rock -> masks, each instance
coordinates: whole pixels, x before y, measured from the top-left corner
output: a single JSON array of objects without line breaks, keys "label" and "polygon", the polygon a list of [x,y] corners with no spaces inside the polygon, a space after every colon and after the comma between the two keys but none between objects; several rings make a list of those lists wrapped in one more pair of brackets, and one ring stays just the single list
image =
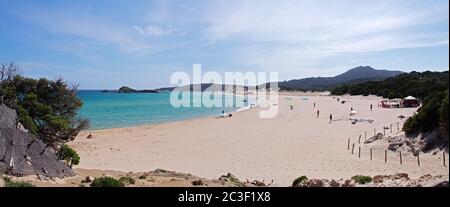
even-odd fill
[{"label": "rock", "polygon": [[126,86],[123,86],[116,92],[121,93],[159,93],[158,91],[154,90],[147,90],[149,89],[141,90],[136,90]]},{"label": "rock", "polygon": [[330,187],[340,187],[340,183],[336,181],[333,179],[329,182]]},{"label": "rock", "polygon": [[401,142],[393,142],[388,144],[388,149],[392,151],[396,151],[403,146],[403,143]]},{"label": "rock", "polygon": [[311,179],[307,181],[306,182],[304,186],[307,187],[324,187],[324,180],[318,179]]},{"label": "rock", "polygon": [[409,180],[408,174],[406,173],[398,173],[392,176],[390,176],[390,179],[396,180],[394,179],[400,179]]},{"label": "rock", "polygon": [[449,181],[444,181],[442,182],[441,182],[437,184],[434,186],[432,187],[449,187]]},{"label": "rock", "polygon": [[93,181],[94,179],[94,178],[90,176],[86,176],[85,180],[83,180],[87,183],[89,183]]},{"label": "rock", "polygon": [[196,180],[192,181],[192,185],[195,186],[202,186],[206,184],[200,179],[198,180]]},{"label": "rock", "polygon": [[383,180],[389,177],[387,176],[381,175],[377,175],[373,177],[373,183],[377,183],[375,184],[379,183],[383,183],[385,181]]},{"label": "rock", "polygon": [[230,173],[226,174],[228,175],[223,175],[218,179],[222,181],[233,182],[240,182],[238,178],[232,174]]},{"label": "rock", "polygon": [[374,136],[368,139],[364,142],[366,144],[371,143],[375,141],[383,138],[383,134],[381,133],[379,133]]},{"label": "rock", "polygon": [[421,181],[423,181],[430,180],[433,176],[431,174],[427,174],[422,176],[418,179]]},{"label": "rock", "polygon": [[256,180],[255,180],[250,184],[252,184],[256,186],[261,187],[266,186],[266,184],[260,181]]},{"label": "rock", "polygon": [[85,138],[90,139],[94,137],[92,136],[94,135],[90,134]]},{"label": "rock", "polygon": [[223,182],[227,182],[233,184],[234,186],[241,187],[245,187],[245,183],[241,182],[237,177],[230,173],[226,174],[228,175],[222,175],[218,180]]},{"label": "rock", "polygon": [[341,187],[355,187],[355,183],[354,180],[345,180]]}]

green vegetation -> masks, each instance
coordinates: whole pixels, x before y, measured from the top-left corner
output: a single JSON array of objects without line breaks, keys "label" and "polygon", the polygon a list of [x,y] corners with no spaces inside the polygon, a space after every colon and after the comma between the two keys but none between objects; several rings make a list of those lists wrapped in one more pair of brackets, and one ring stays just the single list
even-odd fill
[{"label": "green vegetation", "polygon": [[439,128],[441,129],[441,137],[446,138],[441,144],[448,146],[448,136],[449,132],[448,125],[448,102],[449,75],[448,71],[442,72],[431,72],[427,71],[422,73],[416,72],[412,72],[408,74],[402,74],[396,77],[390,78],[383,81],[375,81],[351,85],[344,85],[336,87],[331,91],[331,95],[341,95],[345,94],[356,95],[377,95],[386,98],[402,98],[411,95],[423,100],[422,105],[416,114],[415,114],[406,121],[403,128],[406,134],[410,136],[419,133],[427,133]]},{"label": "green vegetation", "polygon": [[309,180],[308,179],[306,176],[302,176],[297,178],[293,181],[292,187],[293,185],[294,187],[304,183]]},{"label": "green vegetation", "polygon": [[135,179],[127,176],[128,177],[121,177],[120,176],[119,181],[125,184],[127,183],[130,184],[134,185],[135,183]]},{"label": "green vegetation", "polygon": [[124,187],[125,185],[124,183],[114,178],[110,177],[102,177],[98,178],[95,178],[91,184],[89,185],[92,187]]},{"label": "green vegetation", "polygon": [[423,133],[431,131],[439,127],[448,129],[448,118],[444,120],[447,114],[440,114],[443,112],[448,111],[448,95],[448,91],[444,92],[435,92],[431,94],[423,101],[423,105],[419,108],[418,112],[406,121],[403,128],[406,134],[410,135],[418,133]]},{"label": "green vegetation", "polygon": [[442,100],[441,107],[439,110],[440,118],[440,124],[441,130],[443,133],[443,137],[449,137],[449,116],[448,118],[449,110],[449,92],[447,89],[445,96],[446,97]]},{"label": "green vegetation", "polygon": [[345,94],[356,95],[374,95],[381,96],[385,98],[403,98],[410,95],[420,99],[425,99],[430,94],[437,91],[444,91],[448,89],[449,85],[449,76],[448,71],[442,72],[413,72],[396,76],[397,77],[388,78],[383,81],[371,81],[357,84],[337,86],[331,90],[331,95],[341,95]]},{"label": "green vegetation", "polygon": [[78,109],[82,106],[82,102],[76,95],[77,85],[69,85],[60,78],[54,81],[43,78],[37,80],[20,76],[18,65],[10,64],[7,65],[3,64],[0,68],[0,100],[11,108],[16,109],[20,121],[22,125],[46,144],[56,149],[62,144],[71,141],[75,138],[79,131],[88,127],[88,120],[77,118],[76,116]]},{"label": "green vegetation", "polygon": [[80,161],[80,158],[76,151],[71,148],[65,144],[63,144],[59,149],[57,155],[59,160],[63,160],[67,162],[70,167],[71,169],[73,165],[78,165]]},{"label": "green vegetation", "polygon": [[356,175],[357,176],[353,176],[351,179],[355,181],[355,182],[360,184],[364,184],[372,182],[372,178],[370,176]]},{"label": "green vegetation", "polygon": [[27,182],[19,181],[13,181],[10,179],[6,177],[4,177],[5,187],[36,187],[32,184]]},{"label": "green vegetation", "polygon": [[12,64],[2,64],[0,67],[0,102],[16,110],[20,123],[32,134],[49,146],[53,147],[58,153],[59,159],[65,160],[71,166],[79,164],[80,158],[77,153],[66,145],[64,143],[74,140],[78,133],[82,130],[87,128],[89,124],[86,119],[77,118],[77,112],[81,107],[83,103],[76,95],[77,85],[69,85],[60,78],[54,81],[43,78],[37,80],[29,78],[21,77],[18,65]]}]

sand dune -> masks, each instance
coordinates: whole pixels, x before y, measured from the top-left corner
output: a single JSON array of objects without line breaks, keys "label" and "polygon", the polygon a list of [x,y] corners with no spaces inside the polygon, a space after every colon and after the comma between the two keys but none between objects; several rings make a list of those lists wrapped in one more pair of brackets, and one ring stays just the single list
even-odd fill
[{"label": "sand dune", "polygon": [[[218,119],[213,117],[153,125],[82,132],[71,145],[78,151],[81,157],[81,164],[76,167],[88,169],[115,170],[127,172],[147,171],[160,168],[193,174],[200,177],[216,179],[221,175],[231,172],[240,179],[273,181],[275,186],[289,186],[296,177],[303,175],[310,177],[330,178],[337,179],[350,177],[357,174],[374,175],[404,172],[414,178],[425,174],[448,175],[448,169],[442,165],[442,153],[434,155],[430,153],[421,155],[421,166],[417,165],[416,157],[404,154],[403,166],[399,163],[397,153],[388,152],[388,163],[383,162],[385,145],[381,141],[376,145],[363,145],[366,130],[368,137],[373,136],[374,128],[379,132],[383,133],[383,126],[393,125],[393,132],[386,130],[386,136],[398,134],[396,123],[401,122],[398,115],[411,116],[416,109],[389,109],[377,108],[380,97],[337,97],[347,101],[344,105],[329,96],[309,96],[309,100],[303,100],[298,96],[281,95],[279,99],[279,115],[271,119],[262,119],[258,117],[258,107],[234,114],[231,118]],[[349,118],[372,119],[374,123],[362,122],[352,124]],[[349,137],[355,145],[354,155],[347,149],[347,141]],[[358,111],[357,115],[349,117],[351,107]],[[369,150],[373,147],[373,161],[369,157]],[[332,112],[334,121],[330,124],[328,118]],[[357,158],[359,146],[361,146],[361,158]],[[316,118],[316,109],[320,110],[320,117]],[[360,134],[362,138],[361,144],[357,144]],[[292,111],[288,106],[291,102],[294,107]],[[94,137],[90,139],[86,138],[90,133]],[[373,103],[373,111],[368,107]],[[317,108],[312,108],[315,101]],[[291,97],[292,101],[286,99]]]}]

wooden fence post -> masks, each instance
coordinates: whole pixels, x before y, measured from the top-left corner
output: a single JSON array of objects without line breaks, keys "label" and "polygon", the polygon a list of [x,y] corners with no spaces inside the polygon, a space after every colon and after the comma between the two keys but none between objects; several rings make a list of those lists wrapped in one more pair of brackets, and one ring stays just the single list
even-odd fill
[{"label": "wooden fence post", "polygon": [[370,148],[370,160],[372,160],[372,148]]},{"label": "wooden fence post", "polygon": [[402,152],[400,150],[400,163],[402,166]]},{"label": "wooden fence post", "polygon": [[392,135],[392,124],[390,124],[390,132]]},{"label": "wooden fence post", "polygon": [[385,163],[387,163],[387,150],[385,150]]},{"label": "wooden fence post", "polygon": [[383,126],[383,136],[385,136],[385,126]]},{"label": "wooden fence post", "polygon": [[443,151],[443,166],[446,167],[446,162],[445,151]]},{"label": "wooden fence post", "polygon": [[418,153],[417,157],[417,161],[419,167],[420,165],[420,153]]},{"label": "wooden fence post", "polygon": [[354,154],[354,148],[355,144],[353,142],[352,149],[352,154]]},{"label": "wooden fence post", "polygon": [[365,142],[367,139],[367,131],[365,131]]},{"label": "wooden fence post", "polygon": [[361,146],[359,146],[358,158],[362,157],[361,156]]},{"label": "wooden fence post", "polygon": [[358,144],[360,144],[361,138],[361,134],[358,139]]},{"label": "wooden fence post", "polygon": [[348,139],[348,151],[350,148],[350,139]]}]

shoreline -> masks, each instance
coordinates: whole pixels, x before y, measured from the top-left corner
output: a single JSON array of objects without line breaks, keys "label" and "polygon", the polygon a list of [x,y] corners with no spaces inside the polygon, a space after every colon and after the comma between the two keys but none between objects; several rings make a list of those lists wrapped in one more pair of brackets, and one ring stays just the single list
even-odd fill
[{"label": "shoreline", "polygon": [[[89,129],[83,130],[80,132],[97,131],[105,130],[118,129],[122,129],[131,128],[142,127],[172,123],[180,122],[198,119],[201,119],[216,118],[216,116],[221,114],[217,114],[215,115],[208,115],[183,119],[167,121],[164,121],[152,123],[136,124],[137,125],[124,126],[110,127],[94,129]],[[326,95],[322,94],[325,92],[281,92],[277,95],[280,97],[285,96],[301,96],[310,97],[323,96],[323,97],[327,96],[332,97],[331,95]],[[252,108],[248,106],[246,107],[238,108],[229,113],[240,113],[248,110]],[[237,93],[235,96],[244,96],[244,94]],[[234,95],[231,93],[224,93],[228,95]],[[378,96],[371,96],[373,95],[367,97],[373,97],[378,98]],[[87,91],[98,91],[96,90],[84,90]],[[345,96],[340,96],[342,97],[351,96],[349,95],[343,95]],[[355,97],[359,97],[357,96],[352,96]]]},{"label": "shoreline", "polygon": [[[374,127],[380,132],[385,124],[398,122],[398,115],[410,116],[416,109],[411,108],[395,109],[385,109],[376,107],[380,97],[346,96],[335,96],[348,101],[344,104],[339,103],[330,96],[310,96],[309,100],[302,100],[290,95],[279,95],[279,115],[272,119],[258,119],[259,108],[253,108],[236,113],[230,118],[221,118],[207,117],[166,123],[90,131],[84,131],[70,144],[80,155],[82,163],[74,168],[142,172],[160,168],[191,174],[208,179],[216,179],[221,175],[231,173],[242,180],[274,180],[274,186],[288,186],[296,178],[303,175],[313,178],[337,179],[350,177],[359,174],[374,176],[379,175],[391,175],[397,173],[408,173],[412,179],[427,174],[448,176],[448,168],[442,167],[442,161],[431,153],[421,155],[422,166],[418,167],[413,156],[404,153],[404,165],[398,164],[398,155],[389,152],[388,163],[384,163],[382,151],[387,147],[387,140],[383,139],[375,143],[355,145],[361,146],[362,152],[361,158],[347,150],[347,138],[353,143],[357,142],[358,136],[367,132],[371,138]],[[373,119],[374,123],[362,122],[352,124],[348,118],[365,119]],[[316,102],[322,114],[320,118],[316,118],[312,102]],[[360,112],[355,116],[348,116],[350,107],[354,107]],[[368,157],[368,148],[374,148],[374,160],[370,161]],[[333,113],[333,122],[329,124],[328,113]],[[391,134],[388,129],[389,136],[402,135],[396,130]],[[374,112],[368,110],[369,103],[374,105]],[[291,102],[295,106],[292,111],[288,106]],[[85,138],[92,133],[92,139]]]}]

